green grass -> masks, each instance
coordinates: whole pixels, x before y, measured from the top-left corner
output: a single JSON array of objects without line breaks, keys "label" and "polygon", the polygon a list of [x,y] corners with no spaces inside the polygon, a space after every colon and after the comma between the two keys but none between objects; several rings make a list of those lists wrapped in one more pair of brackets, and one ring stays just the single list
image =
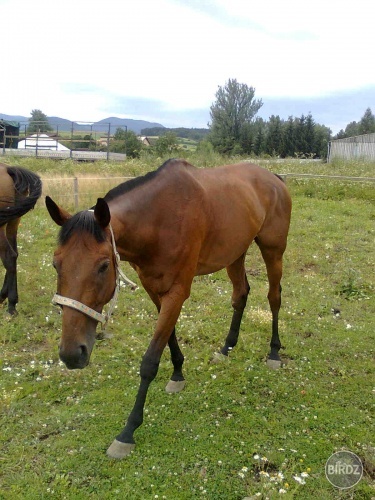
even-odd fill
[{"label": "green grass", "polygon": [[[122,461],[109,460],[104,452],[121,428],[134,402],[139,380],[139,363],[151,337],[157,314],[144,291],[123,289],[109,329],[113,337],[96,343],[89,367],[81,371],[69,371],[59,362],[57,353],[61,324],[59,310],[50,304],[57,283],[51,263],[57,231],[42,204],[23,218],[19,233],[19,315],[10,319],[4,306],[1,310],[0,412],[0,499],[65,498],[69,499],[104,498],[156,499],[241,499],[245,497],[301,499],[374,498],[374,319],[375,315],[373,254],[375,209],[372,184],[287,179],[294,203],[288,248],[286,253],[280,328],[286,365],[279,371],[270,371],[265,365],[270,333],[265,268],[255,246],[250,248],[247,265],[252,290],[244,317],[239,343],[225,364],[211,364],[212,354],[220,348],[229,326],[231,287],[224,271],[196,279],[190,299],[186,302],[178,323],[178,335],[185,358],[186,389],[178,395],[167,395],[163,389],[172,371],[167,351],[163,356],[159,373],[148,394],[144,425],[136,432],[136,452]],[[364,478],[354,489],[341,492],[330,485],[324,474],[325,462],[332,453],[343,448],[358,454],[365,466]],[[325,173],[329,165],[267,163],[273,171],[318,170]],[[94,165],[93,172],[117,176],[119,165]],[[36,170],[58,177],[62,164],[47,165],[43,161]],[[122,172],[144,172],[146,161],[122,164]],[[68,165],[73,174],[92,174],[91,166]],[[359,175],[359,165],[339,166],[342,175]],[[125,274],[138,281],[133,270],[123,263]],[[362,165],[363,175],[368,176],[372,166]],[[307,474],[302,485],[293,478]]]}]

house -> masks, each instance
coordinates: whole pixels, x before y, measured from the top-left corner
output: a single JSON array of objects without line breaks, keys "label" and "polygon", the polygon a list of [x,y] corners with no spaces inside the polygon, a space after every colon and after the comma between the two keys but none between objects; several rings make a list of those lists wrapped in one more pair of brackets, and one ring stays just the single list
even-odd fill
[{"label": "house", "polygon": [[140,136],[137,138],[141,141],[143,145],[147,146],[151,146],[151,142],[150,139],[146,136]]},{"label": "house", "polygon": [[19,134],[20,124],[19,122],[0,119],[0,149],[7,148],[17,148],[17,142]]}]

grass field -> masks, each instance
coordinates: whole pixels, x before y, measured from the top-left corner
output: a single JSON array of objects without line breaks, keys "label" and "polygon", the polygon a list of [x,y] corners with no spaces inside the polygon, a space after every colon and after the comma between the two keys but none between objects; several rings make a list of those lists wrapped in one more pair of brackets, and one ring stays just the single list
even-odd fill
[{"label": "grass field", "polygon": [[[375,213],[373,184],[321,180],[287,179],[294,203],[288,249],[286,253],[280,326],[285,366],[277,372],[264,366],[270,338],[270,315],[266,298],[267,282],[264,267],[256,247],[250,248],[246,266],[252,288],[238,345],[226,363],[211,364],[212,354],[220,348],[229,327],[231,287],[224,271],[197,279],[176,327],[185,359],[186,390],[177,395],[166,394],[164,388],[172,371],[167,351],[163,356],[159,373],[149,392],[144,424],[136,433],[137,446],[131,456],[121,461],[107,459],[105,450],[122,427],[134,401],[139,382],[138,369],[156,320],[156,313],[144,290],[121,289],[118,306],[108,329],[112,337],[96,343],[90,365],[82,371],[69,371],[59,362],[57,350],[61,324],[59,310],[50,304],[57,280],[51,264],[57,231],[42,203],[23,218],[19,233],[19,314],[9,318],[5,307],[1,308],[0,406],[0,499],[104,499],[109,498],[190,500],[197,498],[222,499],[265,498],[310,499],[370,499],[375,497],[374,378],[375,283],[374,258]],[[45,177],[134,175],[150,169],[151,160],[131,161],[121,165],[59,163],[31,160],[17,160]],[[359,455],[364,467],[363,479],[351,490],[337,490],[325,478],[325,463],[333,452],[344,449]],[[274,162],[270,160],[261,162],[273,171],[346,175],[374,177],[374,164],[327,165],[314,162]],[[219,158],[191,159],[199,165],[225,162]],[[124,263],[121,267],[130,278],[137,281],[135,273]]]}]

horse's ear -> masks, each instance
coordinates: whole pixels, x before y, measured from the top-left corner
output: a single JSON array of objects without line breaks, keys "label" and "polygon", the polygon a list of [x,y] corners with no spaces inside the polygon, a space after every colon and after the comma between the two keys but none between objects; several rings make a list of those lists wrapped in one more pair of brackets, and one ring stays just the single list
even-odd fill
[{"label": "horse's ear", "polygon": [[47,209],[50,215],[53,220],[57,225],[62,226],[67,220],[71,218],[71,214],[66,211],[58,206],[49,196],[46,196],[45,202],[46,204]]},{"label": "horse's ear", "polygon": [[102,198],[98,198],[96,204],[94,208],[94,214],[95,218],[99,224],[103,229],[107,227],[109,225],[111,217],[109,208],[107,202]]}]

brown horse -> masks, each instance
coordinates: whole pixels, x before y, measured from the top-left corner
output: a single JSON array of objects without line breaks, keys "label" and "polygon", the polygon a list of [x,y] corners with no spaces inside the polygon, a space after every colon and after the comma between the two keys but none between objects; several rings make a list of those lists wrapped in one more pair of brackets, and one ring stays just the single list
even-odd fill
[{"label": "brown horse", "polygon": [[124,183],[109,191],[104,198],[99,198],[93,209],[80,212],[72,216],[47,197],[46,204],[52,219],[60,226],[59,245],[53,257],[58,278],[56,302],[63,306],[61,343],[59,350],[60,357],[70,369],[86,367],[95,341],[97,322],[103,320],[102,310],[104,305],[110,301],[116,287],[116,247],[121,259],[129,262],[137,272],[140,280],[159,312],[153,337],[141,363],[140,371],[141,381],[136,400],[125,427],[113,442],[107,452],[110,457],[121,458],[129,454],[134,447],[134,431],[142,424],[144,406],[149,385],[156,376],[162,352],[169,345],[173,367],[172,377],[166,388],[167,392],[179,392],[185,384],[182,369],[184,358],[179,348],[175,331],[175,325],[184,302],[188,298],[194,276],[208,274],[225,268],[233,285],[232,304],[234,310],[229,332],[221,352],[225,356],[236,345],[241,321],[250,288],[246,276],[244,264],[246,253],[253,239],[259,247],[266,265],[269,284],[268,298],[272,314],[272,337],[269,358],[274,364],[280,364],[279,350],[278,317],[281,301],[282,258],[286,247],[291,211],[291,200],[285,185],[279,177],[258,166],[247,163],[204,169],[197,169],[183,160],[169,160],[156,171]]},{"label": "brown horse", "polygon": [[0,256],[6,271],[4,282],[0,294],[0,304],[8,298],[8,312],[13,315],[16,311],[16,305],[18,301],[17,276],[17,259],[18,255],[17,246],[17,232],[21,217],[34,207],[42,192],[42,183],[39,177],[34,173],[24,168],[8,166],[4,164],[0,164]]}]

